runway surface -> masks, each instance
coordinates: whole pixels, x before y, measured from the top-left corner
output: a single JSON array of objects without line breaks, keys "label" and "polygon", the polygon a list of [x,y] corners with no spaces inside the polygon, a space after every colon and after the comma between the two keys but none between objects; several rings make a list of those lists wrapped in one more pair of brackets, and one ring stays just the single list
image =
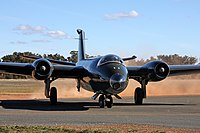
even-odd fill
[{"label": "runway surface", "polygon": [[189,128],[200,130],[200,96],[172,96],[168,97],[149,97],[144,101],[144,105],[138,106],[132,103],[132,97],[126,97],[121,100],[114,99],[114,105],[112,109],[107,108],[101,109],[98,106],[97,101],[93,101],[89,98],[73,99],[59,99],[58,105],[54,106],[50,106],[48,100],[1,100],[0,105],[0,125],[66,125],[84,125],[89,124],[93,125],[122,124],[146,124],[164,126],[168,127]]}]

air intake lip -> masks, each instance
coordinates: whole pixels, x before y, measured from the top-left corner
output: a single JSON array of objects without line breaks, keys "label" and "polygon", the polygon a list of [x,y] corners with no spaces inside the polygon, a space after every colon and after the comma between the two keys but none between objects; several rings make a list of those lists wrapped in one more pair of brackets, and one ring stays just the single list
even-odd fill
[{"label": "air intake lip", "polygon": [[163,78],[167,76],[168,76],[169,72],[169,68],[165,63],[161,63],[157,65],[155,69],[155,72],[157,76]]},{"label": "air intake lip", "polygon": [[43,80],[48,78],[51,77],[52,74],[54,69],[52,64],[46,59],[40,58],[42,59],[35,60],[32,65],[35,69],[32,71],[32,77],[38,80]]}]

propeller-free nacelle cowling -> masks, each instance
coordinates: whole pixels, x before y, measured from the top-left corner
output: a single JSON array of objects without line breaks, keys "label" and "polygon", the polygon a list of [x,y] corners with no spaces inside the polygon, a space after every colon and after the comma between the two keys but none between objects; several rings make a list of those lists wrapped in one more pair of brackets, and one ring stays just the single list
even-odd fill
[{"label": "propeller-free nacelle cowling", "polygon": [[165,79],[169,74],[170,70],[168,64],[162,61],[152,61],[144,65],[144,68],[147,69],[148,69],[149,74],[148,75],[148,79],[151,81],[159,81]]},{"label": "propeller-free nacelle cowling", "polygon": [[35,68],[32,72],[32,77],[38,80],[44,80],[48,78],[52,75],[53,69],[53,65],[48,60],[44,59],[37,59],[39,60],[35,60],[32,65],[33,65],[34,69]]}]

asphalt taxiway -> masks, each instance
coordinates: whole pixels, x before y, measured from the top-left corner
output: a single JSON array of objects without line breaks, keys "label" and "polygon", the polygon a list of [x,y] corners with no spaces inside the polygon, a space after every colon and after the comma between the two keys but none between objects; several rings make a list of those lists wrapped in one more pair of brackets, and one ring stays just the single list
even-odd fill
[{"label": "asphalt taxiway", "polygon": [[63,99],[59,99],[58,105],[54,106],[50,106],[48,100],[37,99],[33,100],[0,100],[0,125],[66,125],[64,124],[72,125],[78,125],[95,124],[99,125],[112,124],[146,124],[164,126],[168,127],[189,128],[196,129],[200,130],[200,96],[166,96],[164,97],[149,97],[144,101],[144,105],[139,106],[132,103],[132,97],[126,97],[121,100],[114,99],[114,105],[110,110],[109,108],[99,109],[97,101],[93,101],[89,98]]}]

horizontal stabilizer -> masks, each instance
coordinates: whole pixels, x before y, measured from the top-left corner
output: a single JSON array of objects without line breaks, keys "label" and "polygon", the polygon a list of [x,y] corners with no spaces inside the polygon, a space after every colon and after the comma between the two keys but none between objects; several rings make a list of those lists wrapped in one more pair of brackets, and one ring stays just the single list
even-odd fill
[{"label": "horizontal stabilizer", "polygon": [[122,59],[123,61],[132,60],[138,58],[135,56],[131,56],[133,57],[124,58]]}]

